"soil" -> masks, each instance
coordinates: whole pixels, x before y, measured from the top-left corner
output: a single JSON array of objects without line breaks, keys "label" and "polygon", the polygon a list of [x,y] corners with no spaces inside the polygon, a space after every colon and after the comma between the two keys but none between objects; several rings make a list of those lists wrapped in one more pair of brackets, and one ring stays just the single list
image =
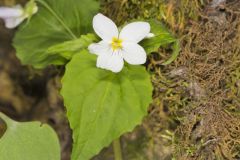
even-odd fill
[{"label": "soil", "polygon": [[[102,0],[102,12],[114,19],[119,24],[124,24],[126,20],[137,18],[155,18],[162,21],[181,41],[181,51],[176,61],[166,66],[161,65],[171,54],[170,46],[160,47],[158,52],[153,53],[149,56],[146,68],[151,74],[154,87],[153,102],[149,108],[149,113],[141,126],[137,126],[133,133],[127,133],[121,137],[123,155],[125,160],[168,160],[172,159],[179,160],[240,160],[240,36],[240,0],[151,0],[147,1],[135,0]],[[37,70],[29,66],[22,66],[16,57],[11,42],[15,31],[5,29],[1,21],[0,29],[0,110],[12,118],[19,121],[28,121],[37,120],[51,125],[57,132],[61,143],[62,153],[62,160],[69,160],[70,158],[72,140],[68,122],[65,116],[65,110],[59,92],[61,87],[60,80],[65,68],[51,66],[43,70]],[[110,145],[92,160],[113,160],[113,152]],[[0,0],[0,5],[6,4],[10,5],[16,2]]]}]

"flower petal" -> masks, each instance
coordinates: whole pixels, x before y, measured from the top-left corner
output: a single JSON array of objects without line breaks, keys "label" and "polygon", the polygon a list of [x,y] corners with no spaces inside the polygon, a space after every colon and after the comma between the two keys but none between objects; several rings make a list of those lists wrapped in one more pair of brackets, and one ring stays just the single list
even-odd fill
[{"label": "flower petal", "polygon": [[154,35],[156,34],[150,33],[144,38],[149,39],[150,39],[156,36]]},{"label": "flower petal", "polygon": [[98,56],[97,63],[97,67],[100,68],[109,70],[113,72],[117,73],[121,71],[124,65],[124,62],[122,56],[117,52],[112,52],[114,53],[108,52],[110,53],[100,54],[102,55]]},{"label": "flower petal", "polygon": [[122,53],[124,60],[128,62],[130,64],[135,65],[144,64],[146,61],[146,53],[144,49],[139,45],[135,43],[123,43],[123,48]]},{"label": "flower petal", "polygon": [[8,18],[4,19],[5,24],[6,28],[7,28],[11,29],[16,27],[22,22],[23,22],[25,18],[23,17],[19,17],[21,18]]},{"label": "flower petal", "polygon": [[144,39],[150,32],[150,24],[146,22],[135,22],[131,23],[125,26],[120,33],[120,39],[123,39],[125,41],[137,43]]},{"label": "flower petal", "polygon": [[110,51],[110,47],[109,43],[108,43],[104,41],[100,41],[99,43],[94,43],[90,45],[89,46],[88,48],[89,52],[97,55],[100,55],[108,52],[109,49]]},{"label": "flower petal", "polygon": [[14,17],[19,17],[23,15],[23,10],[21,6],[18,5],[12,8],[8,7],[0,7],[0,18],[4,18],[2,19]]},{"label": "flower petal", "polygon": [[104,40],[108,42],[112,40],[113,37],[118,37],[119,31],[118,33],[118,29],[116,25],[112,20],[101,14],[97,14],[93,19],[93,27],[98,36],[102,38]]}]

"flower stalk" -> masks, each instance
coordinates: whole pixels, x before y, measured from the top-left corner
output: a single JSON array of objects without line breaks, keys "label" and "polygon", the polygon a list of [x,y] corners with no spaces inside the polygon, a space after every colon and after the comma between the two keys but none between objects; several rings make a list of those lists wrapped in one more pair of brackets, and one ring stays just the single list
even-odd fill
[{"label": "flower stalk", "polygon": [[122,157],[122,153],[120,139],[121,138],[114,140],[113,143],[114,154],[115,160],[123,160]]}]

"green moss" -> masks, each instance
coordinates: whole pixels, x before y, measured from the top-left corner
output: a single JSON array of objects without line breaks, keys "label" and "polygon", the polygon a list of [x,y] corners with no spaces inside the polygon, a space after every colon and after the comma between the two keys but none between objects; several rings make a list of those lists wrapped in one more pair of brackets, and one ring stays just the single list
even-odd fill
[{"label": "green moss", "polygon": [[113,17],[115,21],[119,24],[123,24],[125,21],[130,20],[136,18],[145,18],[149,19],[152,18],[166,22],[173,30],[183,30],[186,24],[188,23],[189,19],[197,20],[199,15],[199,11],[204,4],[204,0],[183,0],[179,1],[167,0],[150,0],[146,1],[138,0],[102,0],[103,12],[111,17]]}]

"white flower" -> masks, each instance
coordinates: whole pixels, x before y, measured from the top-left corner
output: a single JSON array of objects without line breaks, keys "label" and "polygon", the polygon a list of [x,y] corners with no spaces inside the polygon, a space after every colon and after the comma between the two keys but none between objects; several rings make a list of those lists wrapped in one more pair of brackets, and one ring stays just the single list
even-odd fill
[{"label": "white flower", "polygon": [[27,3],[26,7],[24,9],[21,5],[17,5],[13,7],[0,7],[0,18],[2,18],[4,20],[6,28],[7,28],[11,29],[16,27],[20,24],[26,19],[31,17],[32,15],[36,13],[38,9],[36,3],[33,1],[29,1],[31,2]]},{"label": "white flower", "polygon": [[91,44],[88,48],[91,53],[98,55],[97,62],[97,67],[104,69],[110,70],[117,73],[121,71],[124,65],[124,60],[130,64],[135,65],[144,64],[146,61],[146,52],[138,43],[146,37],[150,35],[150,36],[154,36],[150,32],[150,27],[149,23],[143,22],[134,22],[127,25],[119,32],[118,28],[114,22],[105,16],[101,14],[97,14],[93,19],[93,27],[97,35],[103,40],[98,43]]}]

